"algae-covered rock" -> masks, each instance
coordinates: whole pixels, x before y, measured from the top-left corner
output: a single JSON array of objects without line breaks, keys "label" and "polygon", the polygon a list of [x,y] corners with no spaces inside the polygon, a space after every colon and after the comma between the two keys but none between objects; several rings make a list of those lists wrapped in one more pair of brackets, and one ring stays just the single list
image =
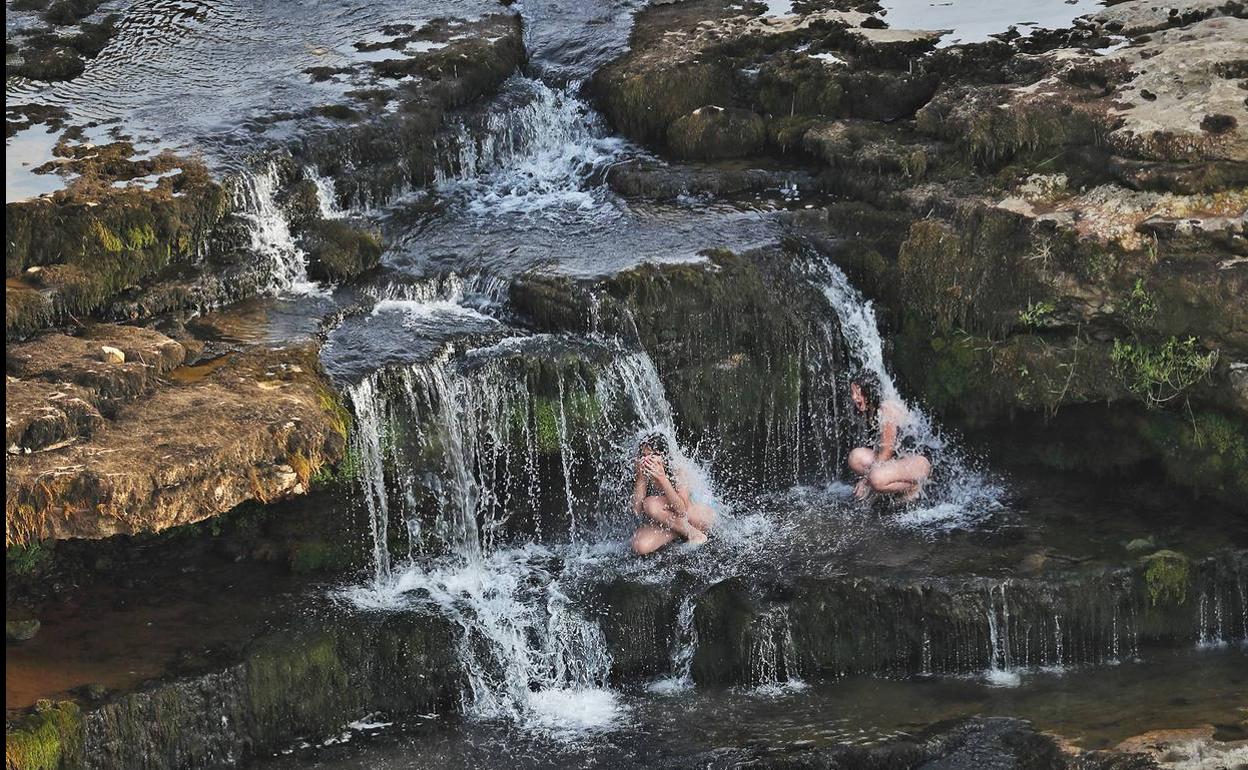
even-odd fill
[{"label": "algae-covered rock", "polygon": [[40,620],[31,618],[25,619],[6,620],[6,642],[24,642],[33,639],[37,634],[40,628]]},{"label": "algae-covered rock", "polygon": [[378,235],[341,220],[317,220],[307,226],[303,233],[303,240],[309,256],[308,272],[310,277],[319,280],[338,282],[353,278],[378,264],[382,249],[381,241]]},{"label": "algae-covered rock", "polygon": [[676,157],[694,159],[718,159],[748,156],[759,151],[763,146],[766,139],[766,126],[762,118],[751,111],[708,105],[698,108],[672,122],[667,129],[667,144]]},{"label": "algae-covered rock", "polygon": [[6,770],[66,770],[84,765],[82,713],[78,705],[69,701],[45,701],[38,702],[31,713],[14,720],[6,720]]}]

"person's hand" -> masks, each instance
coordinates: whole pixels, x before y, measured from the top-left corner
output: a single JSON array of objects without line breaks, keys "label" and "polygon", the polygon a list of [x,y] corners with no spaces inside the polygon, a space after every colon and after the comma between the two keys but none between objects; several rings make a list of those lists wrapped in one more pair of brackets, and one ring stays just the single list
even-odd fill
[{"label": "person's hand", "polygon": [[665,470],[663,462],[661,458],[655,455],[651,455],[644,459],[643,471],[651,480],[656,480],[665,475]]},{"label": "person's hand", "polygon": [[637,459],[635,469],[637,478],[640,478],[646,474],[646,464],[649,456],[642,456]]},{"label": "person's hand", "polygon": [[854,495],[855,499],[862,500],[868,496],[870,490],[869,489],[867,478],[862,478],[857,483],[854,489]]}]

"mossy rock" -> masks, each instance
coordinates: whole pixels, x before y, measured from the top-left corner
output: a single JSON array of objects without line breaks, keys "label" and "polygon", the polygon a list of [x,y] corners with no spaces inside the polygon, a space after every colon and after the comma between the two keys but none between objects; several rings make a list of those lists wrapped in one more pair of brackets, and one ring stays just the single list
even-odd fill
[{"label": "mossy rock", "polygon": [[668,128],[675,120],[704,105],[732,105],[733,77],[730,69],[714,64],[696,63],[646,70],[639,72],[629,70],[626,62],[617,62],[598,71],[591,82],[591,91],[612,124],[622,133],[653,146],[663,145],[666,140]]},{"label": "mossy rock", "polygon": [[1243,416],[1209,410],[1187,414],[1180,412],[1152,412],[1140,422],[1139,437],[1159,458],[1171,481],[1222,501],[1241,510],[1248,510],[1248,457],[1248,421]]},{"label": "mossy rock", "polygon": [[335,282],[353,278],[377,265],[380,260],[382,245],[379,235],[338,219],[315,220],[304,229],[303,240],[309,256],[308,269],[309,276],[315,279]]},{"label": "mossy rock", "polygon": [[38,702],[30,714],[6,722],[6,770],[65,770],[82,766],[85,759],[82,755],[83,737],[82,713],[75,703],[68,701],[55,702],[44,700]]},{"label": "mossy rock", "polygon": [[700,107],[677,119],[667,128],[667,141],[669,149],[677,157],[691,159],[723,159],[745,157],[756,153],[764,146],[767,136],[766,124],[760,116],[747,110],[706,105]]},{"label": "mossy rock", "polygon": [[1144,577],[1150,604],[1155,607],[1180,605],[1186,602],[1191,582],[1191,563],[1186,555],[1170,550],[1161,550],[1141,560],[1145,566]]}]

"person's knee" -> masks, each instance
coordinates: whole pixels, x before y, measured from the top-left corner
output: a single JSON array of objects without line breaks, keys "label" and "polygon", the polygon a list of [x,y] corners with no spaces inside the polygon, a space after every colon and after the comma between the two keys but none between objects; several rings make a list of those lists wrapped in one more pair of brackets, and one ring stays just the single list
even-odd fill
[{"label": "person's knee", "polygon": [[647,514],[653,518],[662,518],[667,510],[663,499],[655,496],[645,498],[643,502],[644,509]]},{"label": "person's knee", "polygon": [[635,533],[630,543],[632,551],[637,555],[642,556],[652,553],[655,549],[654,543],[648,533],[643,530]]},{"label": "person's knee", "polygon": [[861,475],[866,475],[874,461],[875,454],[872,450],[862,447],[852,449],[848,459],[848,463],[852,470]]}]

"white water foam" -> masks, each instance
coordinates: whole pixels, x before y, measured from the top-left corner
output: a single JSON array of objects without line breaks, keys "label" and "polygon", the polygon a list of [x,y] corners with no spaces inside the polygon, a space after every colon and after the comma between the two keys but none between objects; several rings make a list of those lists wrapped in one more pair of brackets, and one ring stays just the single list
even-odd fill
[{"label": "white water foam", "polygon": [[605,204],[610,196],[600,178],[607,167],[619,159],[627,145],[622,139],[611,136],[600,116],[578,96],[579,82],[556,88],[518,74],[500,90],[518,95],[518,103],[489,112],[480,128],[462,121],[449,139],[442,141],[444,162],[434,177],[440,194],[461,202],[469,212],[479,216],[507,214],[539,215],[546,220],[558,221],[560,212],[612,214],[615,208]]}]

